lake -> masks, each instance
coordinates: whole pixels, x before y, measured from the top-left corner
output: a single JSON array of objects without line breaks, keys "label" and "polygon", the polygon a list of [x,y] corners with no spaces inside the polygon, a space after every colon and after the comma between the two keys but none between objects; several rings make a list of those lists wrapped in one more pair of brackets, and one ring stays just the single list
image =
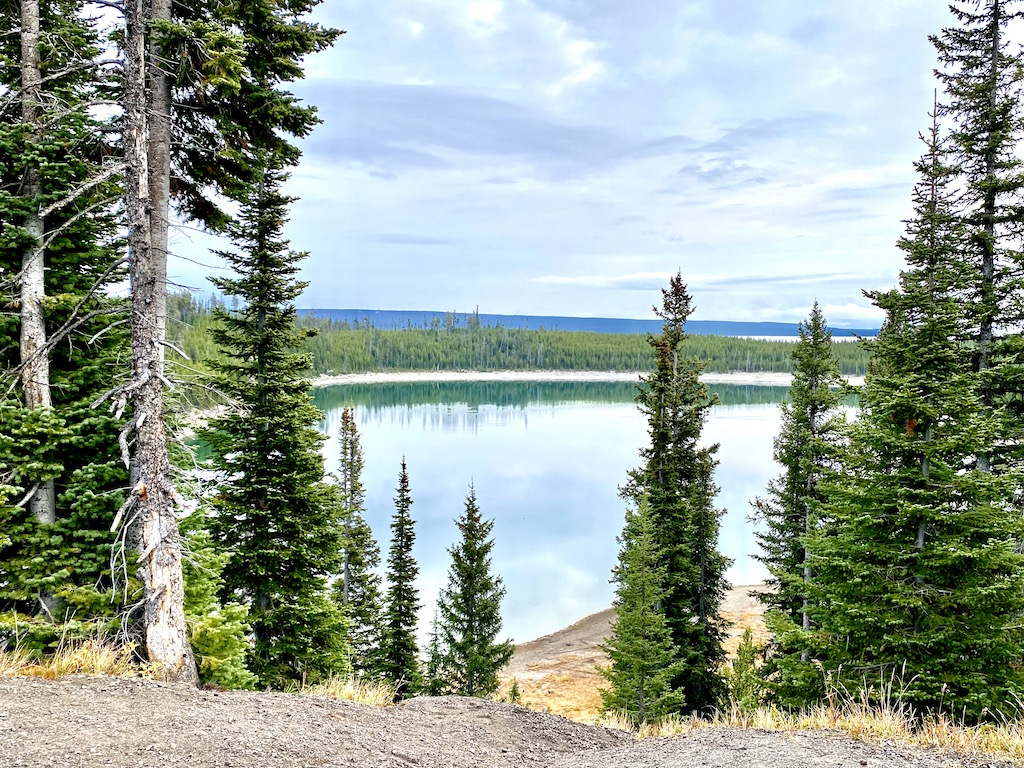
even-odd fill
[{"label": "lake", "polygon": [[[461,382],[350,384],[315,390],[315,402],[326,414],[322,428],[330,438],[325,450],[328,471],[337,470],[340,415],[345,403],[353,404],[365,460],[366,515],[386,559],[394,497],[402,456],[407,460],[417,537],[413,553],[420,567],[421,637],[426,635],[439,589],[446,583],[450,547],[459,537],[454,521],[462,512],[470,481],[474,485],[481,513],[494,520],[493,571],[503,577],[507,592],[503,605],[504,635],[520,643],[560,629],[611,604],[614,593],[609,577],[616,561],[625,508],[617,493],[629,470],[639,464],[638,450],[647,442],[646,422],[634,404],[635,385],[628,382],[560,382]],[[772,460],[772,442],[779,428],[779,407],[787,393],[785,387],[710,385],[722,403],[712,409],[704,434],[706,443],[719,442],[718,505],[728,510],[722,520],[719,547],[734,562],[726,575],[735,584],[754,584],[765,578],[765,568],[750,557],[757,549],[748,515],[751,501],[779,470]]]}]

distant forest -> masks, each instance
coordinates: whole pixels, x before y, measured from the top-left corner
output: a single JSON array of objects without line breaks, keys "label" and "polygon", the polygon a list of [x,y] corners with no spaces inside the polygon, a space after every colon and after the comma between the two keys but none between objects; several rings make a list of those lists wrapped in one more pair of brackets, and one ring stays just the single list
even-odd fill
[{"label": "distant forest", "polygon": [[[437,322],[428,327],[409,327],[399,330],[384,330],[366,322],[354,323],[306,315],[299,319],[299,325],[317,332],[303,342],[305,351],[312,355],[312,373],[329,375],[383,371],[480,370],[648,371],[654,367],[654,355],[645,333],[624,334],[486,326],[470,318],[467,324]],[[687,342],[688,353],[703,363],[707,372],[792,372],[792,352],[797,341],[764,340],[722,336],[694,335]],[[188,356],[197,362],[215,360],[220,354],[209,333],[213,322],[211,299],[201,300],[185,293],[172,296],[168,304],[169,334]],[[862,345],[853,341],[835,344],[842,373],[850,375],[864,375],[870,354]]]},{"label": "distant forest", "polygon": [[[435,327],[482,326],[592,332],[618,334],[660,334],[662,330],[661,320],[653,319],[488,314],[478,312],[455,312],[348,309],[327,309],[317,308],[296,310],[301,317],[314,317],[347,323],[353,326],[370,326],[385,330],[398,330],[414,327]],[[699,335],[773,337],[785,336],[798,337],[798,323],[688,320],[687,333]],[[831,327],[833,337],[875,336],[879,329]]]}]

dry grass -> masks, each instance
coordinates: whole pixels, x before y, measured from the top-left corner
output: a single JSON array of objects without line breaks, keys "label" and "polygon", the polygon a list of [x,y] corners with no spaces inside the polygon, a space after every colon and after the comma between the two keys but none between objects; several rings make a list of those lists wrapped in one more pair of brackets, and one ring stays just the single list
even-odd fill
[{"label": "dry grass", "polygon": [[31,654],[17,646],[12,650],[0,650],[0,676],[14,676],[20,674],[25,669],[34,663]]},{"label": "dry grass", "polygon": [[494,699],[507,702],[513,682],[518,686],[520,697],[518,703],[533,710],[551,713],[580,722],[593,723],[597,721],[602,703],[598,689],[606,684],[603,678],[595,671],[588,673],[572,671],[502,679],[502,685]]},{"label": "dry grass", "polygon": [[327,680],[318,684],[304,688],[301,692],[308,695],[316,695],[343,701],[348,701],[380,707],[388,707],[393,706],[395,695],[395,688],[391,684],[381,681],[370,682],[357,680],[347,677],[332,677]]},{"label": "dry grass", "polygon": [[118,645],[102,634],[90,638],[68,641],[62,640],[57,649],[52,655],[36,657],[17,646],[12,650],[0,651],[0,676],[30,676],[51,679],[71,674],[106,675],[129,677],[149,676],[146,667],[135,663],[134,644]]},{"label": "dry grass", "polygon": [[792,712],[766,706],[746,713],[737,708],[718,712],[711,719],[671,717],[657,723],[635,727],[622,715],[608,714],[598,721],[599,725],[633,732],[640,738],[680,735],[698,728],[727,727],[783,732],[794,731],[830,731],[842,733],[859,740],[966,754],[981,754],[1010,759],[1020,763],[1024,760],[1024,720],[1006,718],[1000,722],[969,726],[944,715],[931,715],[922,720],[916,716],[913,708],[896,697],[883,696],[880,705],[842,695],[834,694],[829,701],[801,712]]}]

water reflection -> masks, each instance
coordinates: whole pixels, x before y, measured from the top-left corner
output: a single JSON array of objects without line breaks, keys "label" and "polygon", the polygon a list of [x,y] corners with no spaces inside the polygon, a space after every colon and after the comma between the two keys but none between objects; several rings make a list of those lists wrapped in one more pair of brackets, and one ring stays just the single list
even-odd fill
[{"label": "water reflection", "polygon": [[[457,383],[346,385],[317,390],[315,400],[326,416],[323,427],[331,439],[325,449],[328,470],[337,468],[337,436],[343,404],[353,403],[365,453],[364,484],[367,491],[368,520],[385,552],[390,540],[389,525],[400,460],[407,458],[417,529],[415,556],[420,566],[421,628],[425,632],[449,563],[447,549],[458,536],[453,520],[461,513],[469,482],[474,482],[482,512],[496,520],[493,565],[508,587],[503,609],[505,632],[520,642],[549,633],[610,605],[614,593],[608,579],[615,560],[625,507],[616,494],[647,438],[646,424],[633,403],[634,385],[626,382],[547,383],[529,382]],[[769,478],[778,471],[770,456],[786,388],[714,385],[722,405],[713,408],[705,433],[706,442],[719,442],[718,503],[729,511],[723,518],[720,547],[734,562],[727,575],[735,583],[752,583],[764,577],[763,567],[749,557],[756,547],[748,520],[749,501],[762,492]]]}]

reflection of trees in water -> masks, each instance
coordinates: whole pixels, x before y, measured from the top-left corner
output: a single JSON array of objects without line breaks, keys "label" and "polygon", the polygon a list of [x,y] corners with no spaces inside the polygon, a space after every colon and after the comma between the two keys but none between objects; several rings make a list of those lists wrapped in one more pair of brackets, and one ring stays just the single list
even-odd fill
[{"label": "reflection of trees in water", "polygon": [[[525,407],[487,405],[471,406],[465,403],[450,403],[446,404],[417,405],[397,404],[388,406],[360,404],[355,406],[356,420],[360,427],[386,424],[404,429],[417,427],[423,431],[437,431],[453,433],[477,433],[481,425],[502,426],[516,424],[528,425],[530,410]],[[327,421],[321,423],[321,430],[332,436],[338,429],[342,407],[338,406],[327,412]]]},{"label": "reflection of trees in water", "polygon": [[[502,409],[522,409],[538,405],[562,406],[576,404],[618,404],[635,402],[636,385],[630,382],[407,382],[339,385],[314,390],[314,403],[326,413],[342,408],[347,402],[373,413],[390,409],[402,409],[425,405],[439,406],[443,416],[443,409],[464,406],[470,414],[490,405]],[[784,401],[788,392],[787,387],[720,384],[709,385],[710,391],[718,395],[721,405],[777,404]]]}]

